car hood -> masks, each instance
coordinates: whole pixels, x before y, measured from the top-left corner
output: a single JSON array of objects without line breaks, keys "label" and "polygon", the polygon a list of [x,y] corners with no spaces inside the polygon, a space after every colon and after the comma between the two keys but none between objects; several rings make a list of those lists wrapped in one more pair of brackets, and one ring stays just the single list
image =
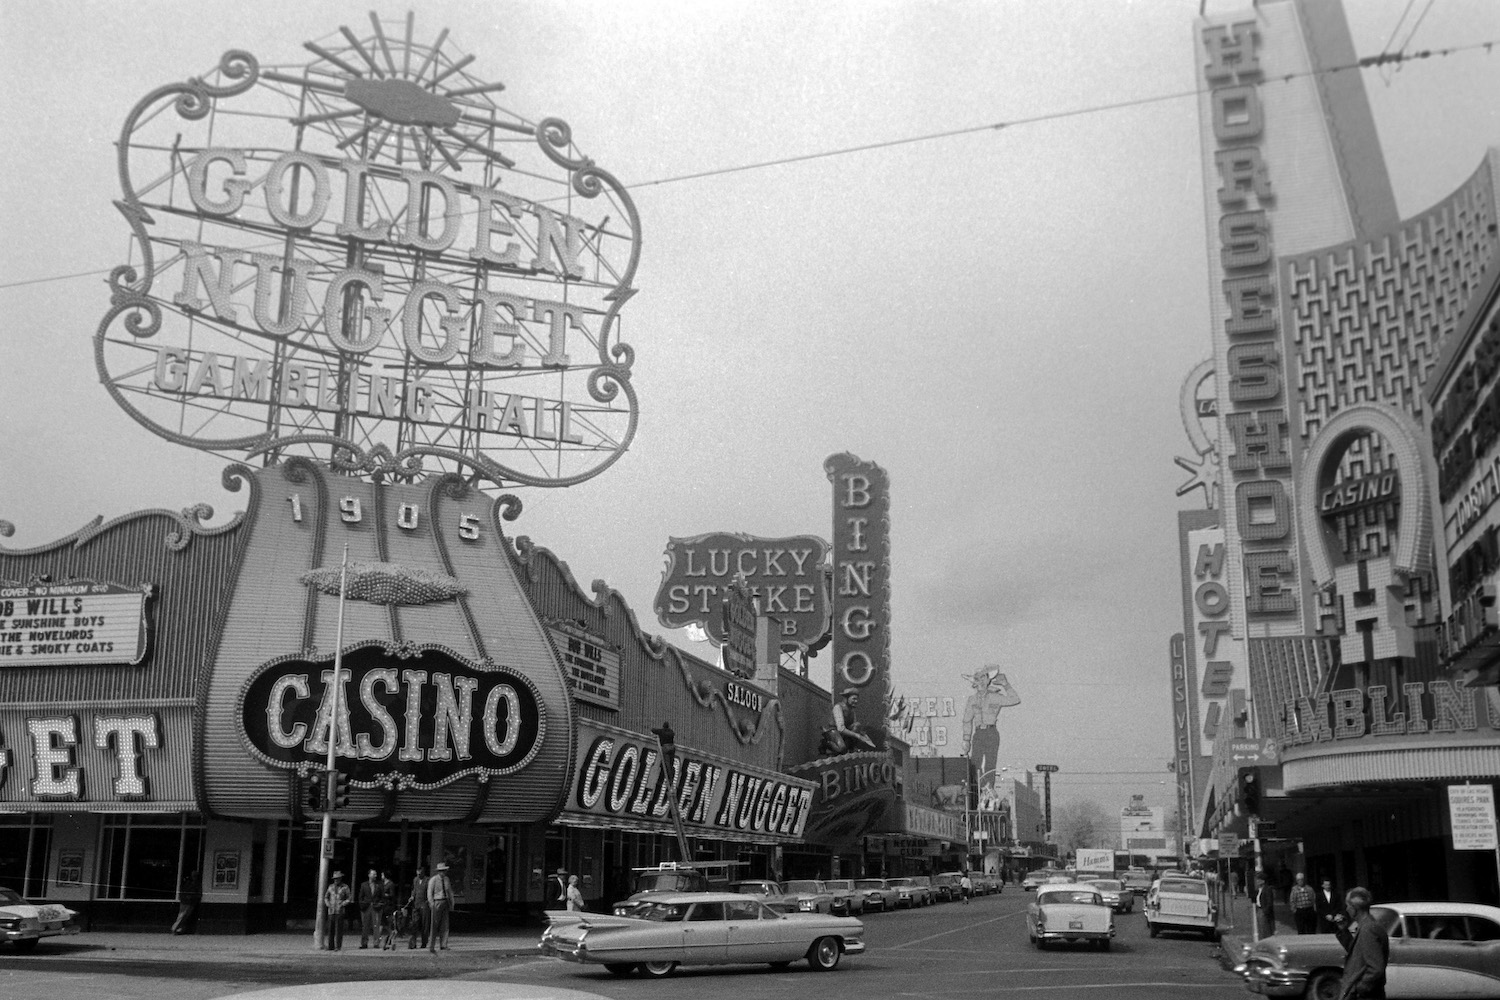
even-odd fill
[{"label": "car hood", "polygon": [[29,903],[0,904],[0,917],[47,922],[73,919],[77,915],[75,911],[59,904],[51,903],[33,904]]},{"label": "car hood", "polygon": [[1319,934],[1295,935],[1275,935],[1261,940],[1251,946],[1247,959],[1294,967],[1333,965],[1342,966],[1346,954],[1334,934]]}]

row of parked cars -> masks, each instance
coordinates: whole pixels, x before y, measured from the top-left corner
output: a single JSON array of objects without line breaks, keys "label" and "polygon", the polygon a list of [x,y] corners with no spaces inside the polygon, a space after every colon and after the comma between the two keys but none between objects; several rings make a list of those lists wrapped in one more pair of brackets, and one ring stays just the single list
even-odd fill
[{"label": "row of parked cars", "polygon": [[[821,880],[817,879],[788,880],[783,882],[764,880],[741,880],[730,883],[729,891],[757,896],[774,909],[786,912],[819,912],[845,916],[861,916],[868,912],[885,912],[902,908],[913,909],[962,898],[962,872],[948,872],[929,876]],[[1003,885],[997,876],[970,872],[973,896],[1003,892]]]}]

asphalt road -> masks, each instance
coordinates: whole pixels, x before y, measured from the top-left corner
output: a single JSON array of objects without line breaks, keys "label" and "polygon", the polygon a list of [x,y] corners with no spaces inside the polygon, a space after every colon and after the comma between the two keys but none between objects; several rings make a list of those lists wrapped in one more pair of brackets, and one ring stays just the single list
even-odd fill
[{"label": "asphalt road", "polygon": [[422,953],[354,952],[329,962],[315,953],[235,958],[234,952],[184,954],[169,960],[132,957],[122,951],[118,959],[43,948],[30,956],[0,955],[0,997],[86,997],[101,1000],[203,1000],[260,993],[256,1000],[521,1000],[525,998],[692,1000],[757,998],[806,1000],[828,991],[862,1000],[885,998],[1025,997],[1058,998],[1107,996],[1127,1000],[1208,1000],[1248,996],[1238,979],[1218,966],[1212,945],[1202,939],[1167,935],[1151,940],[1139,912],[1117,916],[1117,937],[1110,953],[1067,947],[1040,952],[1027,943],[1024,916],[1030,895],[1013,888],[999,896],[866,917],[868,952],[845,960],[833,974],[815,973],[803,962],[781,972],[761,966],[679,970],[667,979],[617,978],[599,969],[528,955],[502,957],[488,951],[451,952],[435,959]]}]

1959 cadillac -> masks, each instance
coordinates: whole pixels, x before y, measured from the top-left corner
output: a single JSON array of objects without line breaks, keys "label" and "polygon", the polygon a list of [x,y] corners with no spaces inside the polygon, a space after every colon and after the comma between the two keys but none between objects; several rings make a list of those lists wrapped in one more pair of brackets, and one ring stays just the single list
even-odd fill
[{"label": "1959 cadillac", "polygon": [[1097,889],[1092,885],[1076,883],[1049,883],[1038,887],[1035,896],[1028,906],[1027,925],[1029,940],[1040,950],[1054,943],[1084,941],[1101,950],[1109,950],[1115,931],[1112,909],[1105,904]]},{"label": "1959 cadillac", "polygon": [[727,893],[693,893],[662,896],[644,902],[629,917],[564,911],[548,912],[549,924],[539,943],[540,952],[574,962],[602,964],[611,974],[625,976],[638,969],[650,978],[669,976],[678,965],[702,965],[767,963],[778,969],[805,957],[814,970],[829,971],[837,967],[843,954],[859,954],[865,950],[863,922],[854,918],[811,913],[778,913],[751,896]]},{"label": "1959 cadillac", "polygon": [[[1500,998],[1500,908],[1479,904],[1451,902],[1411,902],[1376,905],[1371,910],[1372,917],[1388,931],[1390,947],[1385,995],[1392,1000],[1423,997],[1477,997]],[[1334,934],[1291,935],[1274,935],[1250,946],[1244,962],[1237,967],[1251,993],[1281,997],[1305,996],[1311,1000],[1332,1000],[1337,997],[1345,953]]]},{"label": "1959 cadillac", "polygon": [[29,951],[35,948],[40,938],[80,933],[74,919],[77,915],[74,911],[59,904],[29,902],[11,889],[0,887],[0,942],[9,942],[16,951]]}]

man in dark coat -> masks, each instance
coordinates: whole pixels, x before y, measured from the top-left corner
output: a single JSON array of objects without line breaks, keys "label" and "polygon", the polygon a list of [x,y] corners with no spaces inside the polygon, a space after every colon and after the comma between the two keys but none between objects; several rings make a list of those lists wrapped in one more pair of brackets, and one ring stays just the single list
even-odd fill
[{"label": "man in dark coat", "polygon": [[1257,873],[1254,903],[1257,913],[1258,937],[1262,939],[1272,936],[1276,933],[1275,898],[1275,888],[1262,871]]},{"label": "man in dark coat", "polygon": [[1348,891],[1345,902],[1348,918],[1337,921],[1335,933],[1347,953],[1338,997],[1342,1000],[1373,998],[1380,1000],[1385,998],[1386,972],[1389,956],[1389,934],[1370,916],[1372,894],[1362,886]]},{"label": "man in dark coat", "polygon": [[367,880],[359,885],[357,901],[361,919],[361,949],[369,948],[369,938],[374,937],[379,947],[380,907],[383,891],[383,884],[376,869],[370,868]]},{"label": "man in dark coat", "polygon": [[1324,877],[1315,893],[1315,908],[1317,916],[1317,933],[1335,933],[1335,917],[1342,912],[1342,899],[1334,888],[1331,879]]}]

